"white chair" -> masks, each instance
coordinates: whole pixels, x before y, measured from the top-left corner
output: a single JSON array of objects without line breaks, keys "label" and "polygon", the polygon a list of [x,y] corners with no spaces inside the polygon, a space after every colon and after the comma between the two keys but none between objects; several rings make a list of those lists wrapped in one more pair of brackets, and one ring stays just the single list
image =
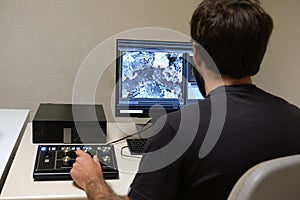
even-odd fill
[{"label": "white chair", "polygon": [[292,155],[294,156],[289,156],[275,159],[263,162],[253,167],[243,174],[235,185],[230,194],[228,200],[300,200],[300,155]]}]

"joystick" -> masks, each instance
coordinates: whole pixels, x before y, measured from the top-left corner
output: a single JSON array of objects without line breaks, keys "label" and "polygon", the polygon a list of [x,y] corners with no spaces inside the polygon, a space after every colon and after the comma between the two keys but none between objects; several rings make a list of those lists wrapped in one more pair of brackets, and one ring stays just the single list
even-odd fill
[{"label": "joystick", "polygon": [[91,156],[92,159],[94,156],[90,151],[87,150],[83,151]]},{"label": "joystick", "polygon": [[63,165],[65,166],[69,166],[70,164],[70,160],[72,159],[68,156],[64,156],[66,157],[63,157],[62,161],[63,159]]},{"label": "joystick", "polygon": [[102,159],[105,165],[109,165],[110,163],[110,157],[108,156],[103,156]]}]

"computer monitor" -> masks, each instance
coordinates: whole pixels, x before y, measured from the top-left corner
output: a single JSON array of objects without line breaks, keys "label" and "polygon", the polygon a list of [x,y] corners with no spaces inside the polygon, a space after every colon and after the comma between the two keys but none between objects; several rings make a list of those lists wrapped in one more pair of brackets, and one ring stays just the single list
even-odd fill
[{"label": "computer monitor", "polygon": [[117,55],[116,66],[116,103],[115,112],[116,116],[149,117],[149,113],[158,115],[178,110],[197,99],[203,98],[199,91],[195,80],[193,76],[192,67],[192,58],[193,54],[192,47],[190,42],[160,41],[119,39],[116,42]]}]

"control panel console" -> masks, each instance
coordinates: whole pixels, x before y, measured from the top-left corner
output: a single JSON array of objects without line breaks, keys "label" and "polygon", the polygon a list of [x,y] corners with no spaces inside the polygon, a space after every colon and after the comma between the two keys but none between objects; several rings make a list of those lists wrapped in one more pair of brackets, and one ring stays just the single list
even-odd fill
[{"label": "control panel console", "polygon": [[86,152],[92,156],[96,155],[100,162],[102,168],[104,179],[118,179],[119,175],[115,153],[114,146],[111,145],[101,144],[98,145],[39,145],[38,147],[35,164],[33,175],[34,180],[71,180],[70,171],[73,165],[76,160],[76,150],[82,150]]}]

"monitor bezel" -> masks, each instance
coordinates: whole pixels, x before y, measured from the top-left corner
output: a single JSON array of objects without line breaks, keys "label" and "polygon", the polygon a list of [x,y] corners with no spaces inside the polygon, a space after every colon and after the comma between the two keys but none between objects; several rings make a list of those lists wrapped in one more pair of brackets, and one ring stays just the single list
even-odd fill
[{"label": "monitor bezel", "polygon": [[[187,89],[187,80],[183,80],[182,93],[182,101],[178,103],[178,107],[176,108],[164,104],[162,107],[157,106],[157,111],[153,108],[155,108],[154,104],[148,106],[144,106],[143,109],[137,109],[137,107],[132,107],[127,104],[124,105],[123,110],[121,105],[119,105],[120,98],[120,89],[119,80],[121,77],[120,66],[121,62],[121,52],[119,49],[119,43],[128,43],[132,45],[138,44],[141,45],[167,45],[168,47],[175,46],[173,47],[179,46],[183,49],[186,48],[192,52],[192,46],[191,42],[187,41],[175,41],[153,40],[129,39],[116,39],[116,71],[115,106],[115,117],[129,117],[146,118],[150,117],[149,109],[151,108],[151,115],[160,115],[166,113],[173,112],[179,110],[186,105],[187,95],[186,93]],[[182,74],[184,79],[188,78],[187,77],[187,70],[184,66]],[[127,111],[129,112],[120,112],[121,110]],[[171,102],[171,99],[165,100]],[[160,105],[163,104],[161,100]],[[176,102],[174,98],[174,103]],[[163,111],[162,109],[163,106]]]}]

